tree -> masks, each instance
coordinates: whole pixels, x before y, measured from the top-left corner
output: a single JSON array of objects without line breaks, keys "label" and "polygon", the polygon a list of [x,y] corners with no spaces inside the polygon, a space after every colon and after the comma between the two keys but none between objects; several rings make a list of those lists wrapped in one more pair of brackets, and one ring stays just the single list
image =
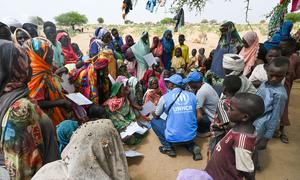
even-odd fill
[{"label": "tree", "polygon": [[217,24],[217,20],[213,19],[208,22],[211,24]]},{"label": "tree", "polygon": [[75,30],[75,25],[82,25],[87,23],[88,21],[87,17],[84,15],[77,13],[79,12],[72,11],[70,12],[64,13],[54,18],[56,22],[60,25],[68,26],[72,26],[72,29]]},{"label": "tree", "polygon": [[176,22],[172,19],[174,18],[165,18],[161,20],[160,23],[163,24],[173,24]]},{"label": "tree", "polygon": [[125,20],[125,22],[123,23],[128,24],[134,24],[134,22],[129,20]]},{"label": "tree", "polygon": [[266,22],[266,20],[262,20],[261,19],[260,24],[265,24]]},{"label": "tree", "polygon": [[104,23],[104,19],[101,17],[100,16],[97,20],[99,24],[103,24]]},{"label": "tree", "polygon": [[41,17],[37,16],[37,21],[38,25],[43,25],[44,23],[43,19]]}]

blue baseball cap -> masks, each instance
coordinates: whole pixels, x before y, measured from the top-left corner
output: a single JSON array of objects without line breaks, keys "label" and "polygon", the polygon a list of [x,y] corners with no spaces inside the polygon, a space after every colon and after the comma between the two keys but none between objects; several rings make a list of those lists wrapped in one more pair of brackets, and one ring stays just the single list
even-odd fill
[{"label": "blue baseball cap", "polygon": [[194,71],[190,73],[189,73],[188,77],[183,80],[183,83],[186,84],[192,82],[201,82],[203,81],[203,77],[202,76],[199,72],[195,71]]},{"label": "blue baseball cap", "polygon": [[180,86],[184,85],[183,84],[183,79],[180,75],[176,74],[172,75],[171,77],[163,79],[166,81],[169,81],[173,84]]}]

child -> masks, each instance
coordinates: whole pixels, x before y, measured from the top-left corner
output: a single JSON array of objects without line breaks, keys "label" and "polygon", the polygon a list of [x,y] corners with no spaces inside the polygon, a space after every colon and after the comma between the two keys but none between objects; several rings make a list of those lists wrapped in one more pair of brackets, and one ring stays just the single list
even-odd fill
[{"label": "child", "polygon": [[161,62],[160,58],[156,57],[155,56],[156,63],[152,65],[152,67],[146,71],[141,81],[143,82],[143,85],[147,90],[148,86],[148,79],[152,76],[154,76],[158,78],[156,79],[160,79],[160,75],[162,71],[160,67],[160,60]]},{"label": "child", "polygon": [[254,126],[256,127],[257,135],[257,143],[258,141],[257,148],[258,150],[265,149],[267,145],[268,140],[272,139],[274,132],[279,124],[281,118],[287,101],[287,93],[284,87],[281,82],[287,74],[289,66],[289,62],[288,58],[282,57],[277,57],[272,60],[269,65],[267,69],[268,81],[262,83],[260,87],[257,92],[257,96],[258,95],[263,98],[265,105],[265,110],[264,114],[260,118],[255,121]]},{"label": "child", "polygon": [[123,55],[121,51],[121,46],[116,42],[114,42],[114,56],[116,60],[123,60],[124,59]]},{"label": "child", "polygon": [[263,114],[264,110],[264,103],[262,99],[258,96],[254,94],[246,93],[239,93],[234,96],[231,100],[228,113],[227,114],[230,121],[236,123],[233,127],[226,135],[217,145],[211,159],[208,163],[205,169],[210,176],[215,180],[233,179],[237,180],[248,179],[255,179],[254,166],[252,159],[252,154],[254,150],[256,138],[255,133],[255,129],[253,123],[257,118]]},{"label": "child", "polygon": [[124,63],[126,64],[127,68],[128,71],[131,75],[136,77],[137,73],[137,69],[136,67],[137,63],[135,59],[135,57],[131,50],[132,49],[127,49],[126,53],[125,54],[125,58]]},{"label": "child", "polygon": [[182,56],[182,51],[180,47],[179,47],[175,49],[175,55],[172,59],[172,63],[171,67],[175,69],[176,72],[181,69],[184,69],[186,64],[185,61]]},{"label": "child", "polygon": [[157,105],[159,100],[162,95],[162,93],[160,89],[159,88],[158,84],[158,80],[155,76],[151,76],[148,81],[148,88],[145,94],[143,100],[144,98],[144,103],[148,103],[146,102],[151,101],[156,107]]},{"label": "child", "polygon": [[113,37],[113,42],[114,44],[117,43],[121,48],[123,45],[123,41],[122,36],[121,38],[117,29],[113,28],[111,31],[111,33],[114,38]]},{"label": "child", "polygon": [[211,69],[211,66],[213,58],[214,55],[216,50],[214,48],[210,53],[208,58],[206,59],[205,66],[207,71]]},{"label": "child", "polygon": [[230,76],[226,76],[223,82],[223,92],[224,96],[219,101],[214,119],[211,124],[210,129],[212,135],[210,139],[209,146],[208,157],[210,158],[211,154],[212,155],[216,145],[226,134],[230,129],[229,124],[230,122],[227,113],[228,110],[230,105],[230,99],[237,93],[240,88],[242,83],[240,78],[238,77],[240,76],[231,75]]},{"label": "child", "polygon": [[204,48],[200,48],[198,52],[199,52],[198,58],[199,66],[199,71],[204,75],[206,71],[205,63],[206,61],[205,53],[205,49]]},{"label": "child", "polygon": [[197,68],[199,67],[199,63],[198,59],[196,55],[197,54],[197,50],[195,49],[193,49],[192,52],[192,57],[190,57],[190,62],[187,68],[187,71],[191,71],[189,70]]},{"label": "child", "polygon": [[281,52],[280,48],[276,47],[273,47],[273,48],[269,50],[266,56],[267,64],[260,64],[255,67],[249,79],[257,89],[261,84],[263,82],[268,80],[267,76],[267,72],[266,70],[268,65],[271,61],[272,60],[276,57],[277,57],[281,56]]}]

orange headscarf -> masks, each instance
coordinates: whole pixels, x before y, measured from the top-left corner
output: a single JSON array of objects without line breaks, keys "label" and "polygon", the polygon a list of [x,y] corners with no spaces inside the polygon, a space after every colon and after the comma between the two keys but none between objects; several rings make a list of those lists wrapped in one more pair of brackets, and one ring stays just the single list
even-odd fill
[{"label": "orange headscarf", "polygon": [[[52,66],[47,63],[46,61],[46,57],[48,53],[50,47],[50,43],[48,40],[41,38],[34,38],[32,41],[32,47],[29,49],[28,54],[31,60],[31,64],[33,75],[31,80],[28,84],[29,90],[30,90],[30,94],[29,94],[31,98],[36,98],[36,95],[37,97],[39,91],[44,89],[44,90],[48,91],[49,96],[47,100],[52,101],[53,101],[64,98],[64,97],[60,90],[60,84],[59,84],[54,80],[54,76],[52,73]],[[66,118],[66,114],[63,110],[58,107],[55,107],[55,108],[48,110],[52,112],[50,114],[46,112],[50,117],[51,118],[54,125],[55,126],[59,124],[61,122]],[[43,50],[43,53],[42,57],[36,53],[40,50]]]}]

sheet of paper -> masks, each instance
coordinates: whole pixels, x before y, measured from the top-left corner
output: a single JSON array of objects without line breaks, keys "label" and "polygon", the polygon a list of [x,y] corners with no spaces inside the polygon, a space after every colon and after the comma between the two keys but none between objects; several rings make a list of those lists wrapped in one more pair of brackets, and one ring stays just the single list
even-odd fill
[{"label": "sheet of paper", "polygon": [[69,72],[76,68],[76,64],[74,63],[72,64],[68,64],[64,66],[68,69]]},{"label": "sheet of paper", "polygon": [[69,79],[70,76],[67,74],[63,74],[62,77],[63,82],[61,84],[64,90],[68,92],[69,93],[73,93],[75,92],[75,88],[74,85],[70,84]]},{"label": "sheet of paper", "polygon": [[143,105],[143,107],[142,111],[139,112],[144,116],[145,116],[154,111],[155,111],[156,107],[151,101],[149,101]]},{"label": "sheet of paper", "polygon": [[167,120],[167,115],[168,114],[164,113],[160,116],[161,119],[166,120]]},{"label": "sheet of paper", "polygon": [[116,82],[114,78],[109,74],[108,76],[112,84],[115,84]]},{"label": "sheet of paper", "polygon": [[126,138],[125,137],[133,135],[135,133],[141,134],[141,135],[148,131],[148,129],[144,127],[139,126],[137,122],[132,122],[126,129],[126,130],[120,133],[122,139]]},{"label": "sheet of paper", "polygon": [[144,58],[150,68],[153,64],[156,64],[156,61],[152,53],[150,53],[146,55],[145,54]]},{"label": "sheet of paper", "polygon": [[93,103],[93,102],[88,99],[80,93],[72,93],[65,96],[75,103],[80,106],[85,105],[89,105]]},{"label": "sheet of paper", "polygon": [[136,151],[130,150],[126,151],[125,152],[126,157],[143,157],[144,155],[143,154]]}]

